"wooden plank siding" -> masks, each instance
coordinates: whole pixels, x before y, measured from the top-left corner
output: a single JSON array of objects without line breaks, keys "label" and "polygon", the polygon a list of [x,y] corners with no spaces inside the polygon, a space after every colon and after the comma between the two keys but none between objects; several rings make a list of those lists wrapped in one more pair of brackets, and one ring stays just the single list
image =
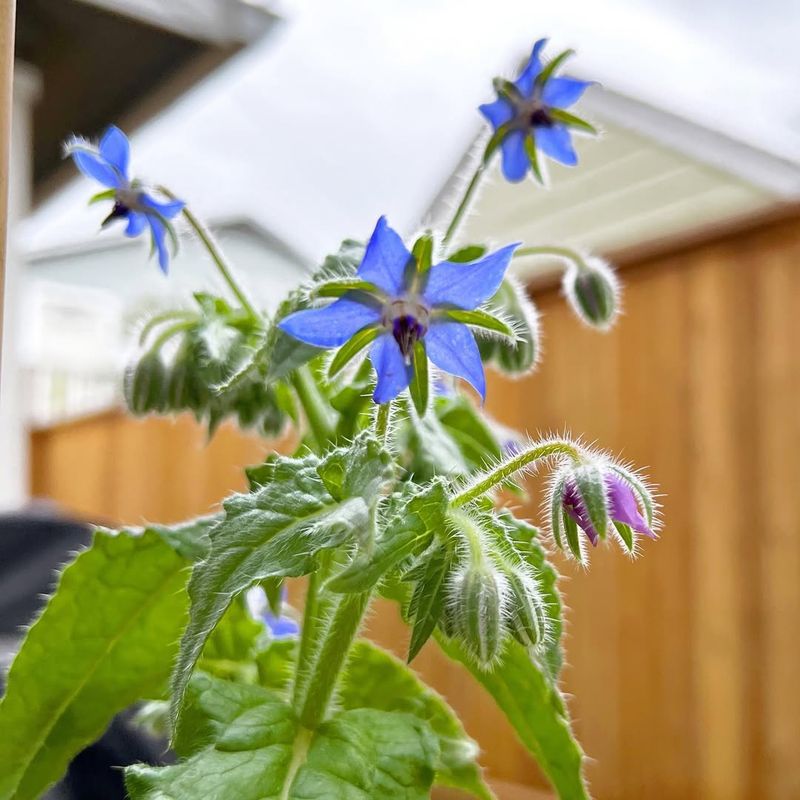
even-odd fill
[{"label": "wooden plank siding", "polygon": [[[489,389],[489,411],[504,423],[535,432],[571,430],[648,469],[661,488],[665,526],[661,541],[643,543],[642,557],[632,562],[614,548],[596,550],[589,571],[562,562],[569,617],[565,682],[577,730],[591,760],[586,769],[597,800],[787,800],[800,795],[800,490],[800,219],[782,220],[625,267],[625,314],[613,332],[602,336],[580,326],[555,288],[536,291],[544,332],[544,359],[536,374],[516,382],[493,377]],[[76,513],[109,522],[169,521],[208,510],[225,492],[243,487],[239,466],[257,461],[267,449],[263,443],[226,428],[203,450],[203,436],[191,421],[132,421],[115,414],[33,433],[34,493],[53,498]],[[469,731],[482,745],[493,778],[540,786],[542,779],[492,704],[460,669],[446,663],[432,646],[422,652],[416,667],[460,710]],[[402,649],[406,636],[394,610],[384,603],[373,612],[369,629],[383,643]],[[536,481],[531,482],[530,512],[537,515]]]}]

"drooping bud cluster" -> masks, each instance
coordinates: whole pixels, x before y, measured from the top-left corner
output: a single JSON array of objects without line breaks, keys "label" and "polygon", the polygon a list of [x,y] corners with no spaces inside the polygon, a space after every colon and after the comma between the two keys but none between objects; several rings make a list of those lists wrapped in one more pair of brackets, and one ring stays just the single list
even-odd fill
[{"label": "drooping bud cluster", "polygon": [[588,257],[579,261],[571,261],[563,277],[563,290],[575,314],[586,324],[599,330],[608,330],[613,324],[619,312],[619,282],[615,273],[608,263],[597,257]]},{"label": "drooping bud cluster", "polygon": [[586,540],[594,547],[611,533],[628,554],[635,554],[637,534],[656,539],[658,523],[653,496],[643,479],[626,467],[617,464],[602,456],[596,456],[590,462],[565,464],[554,472],[551,478],[547,499],[552,535],[557,546],[581,562],[586,560]]},{"label": "drooping bud cluster", "polygon": [[275,436],[282,430],[291,406],[290,396],[284,385],[278,382],[268,384],[258,370],[242,371],[241,366],[249,362],[253,349],[259,346],[260,339],[250,320],[240,315],[223,301],[198,294],[199,312],[176,312],[177,316],[157,317],[145,326],[142,339],[148,343],[152,334],[154,340],[147,351],[133,363],[125,375],[124,394],[128,407],[136,415],[168,411],[172,412],[191,411],[199,421],[204,419],[212,433],[224,418],[233,417],[241,427],[255,428],[266,435]]},{"label": "drooping bud cluster", "polygon": [[549,631],[547,606],[534,569],[518,549],[503,516],[491,512],[459,511],[450,514],[459,560],[450,577],[442,627],[450,636],[458,639],[480,665],[489,666],[501,655],[505,641],[510,636],[526,647],[537,647],[546,642]]}]

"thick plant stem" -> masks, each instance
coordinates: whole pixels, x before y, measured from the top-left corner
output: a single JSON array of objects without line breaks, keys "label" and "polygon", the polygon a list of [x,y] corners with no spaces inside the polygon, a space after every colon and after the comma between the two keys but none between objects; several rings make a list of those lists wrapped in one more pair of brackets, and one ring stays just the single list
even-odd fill
[{"label": "thick plant stem", "polygon": [[310,677],[310,661],[315,648],[319,646],[318,642],[321,626],[320,587],[324,579],[325,565],[327,558],[317,571],[311,573],[308,580],[298,654],[293,693],[293,703],[296,711],[300,712]]},{"label": "thick plant stem", "polygon": [[559,246],[533,246],[518,248],[514,253],[513,258],[516,259],[524,257],[545,256],[553,256],[567,259],[583,270],[587,268],[584,258],[576,251],[570,248]]},{"label": "thick plant stem", "polygon": [[581,450],[574,444],[566,440],[553,440],[541,443],[525,450],[508,460],[502,463],[481,478],[466,487],[452,498],[449,504],[453,507],[460,507],[476,499],[505,481],[517,472],[524,469],[537,461],[558,455],[565,455],[579,462],[582,458]]},{"label": "thick plant stem", "polygon": [[324,451],[328,445],[335,440],[335,432],[326,403],[308,366],[304,365],[295,370],[292,376],[292,382],[320,452]]},{"label": "thick plant stem", "polygon": [[299,722],[307,728],[314,729],[324,720],[335,686],[344,665],[352,643],[356,636],[369,603],[370,592],[339,595],[330,617],[327,621],[325,637],[318,645],[311,669],[305,681],[305,697],[299,710]]},{"label": "thick plant stem", "polygon": [[463,217],[469,205],[473,195],[479,184],[485,172],[486,164],[482,157],[470,181],[467,185],[461,200],[455,211],[443,237],[442,244],[445,245],[449,243],[458,228]]}]

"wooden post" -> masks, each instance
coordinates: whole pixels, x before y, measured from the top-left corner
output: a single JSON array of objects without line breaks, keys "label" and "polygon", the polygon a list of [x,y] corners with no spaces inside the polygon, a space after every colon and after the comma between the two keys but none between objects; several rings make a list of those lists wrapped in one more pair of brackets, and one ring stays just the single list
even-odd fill
[{"label": "wooden post", "polygon": [[10,144],[13,77],[15,16],[16,0],[0,0],[0,355],[2,351],[3,309],[4,301],[4,280],[6,260]]}]

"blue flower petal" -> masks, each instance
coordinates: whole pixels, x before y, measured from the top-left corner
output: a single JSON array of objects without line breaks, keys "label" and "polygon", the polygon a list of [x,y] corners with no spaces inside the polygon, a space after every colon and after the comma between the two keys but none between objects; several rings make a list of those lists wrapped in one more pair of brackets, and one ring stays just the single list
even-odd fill
[{"label": "blue flower petal", "polygon": [[485,399],[485,377],[479,350],[473,334],[465,324],[452,321],[434,321],[425,336],[425,342],[427,354],[431,361],[442,370],[465,380]]},{"label": "blue flower petal", "polygon": [[495,130],[502,125],[510,120],[514,115],[513,106],[504,98],[499,98],[492,103],[480,105],[478,108],[482,115],[488,120]]},{"label": "blue flower petal", "polygon": [[129,165],[130,149],[129,141],[123,132],[117,127],[113,125],[107,129],[102,138],[99,145],[99,152],[103,159],[120,173],[120,175],[127,178]]},{"label": "blue flower petal", "polygon": [[337,347],[343,344],[357,332],[367,326],[376,324],[380,321],[381,315],[380,309],[352,299],[346,295],[324,308],[302,310],[289,315],[279,322],[278,327],[303,342],[320,347]]},{"label": "blue flower petal", "polygon": [[103,158],[99,155],[84,149],[76,149],[71,153],[74,163],[83,174],[97,181],[108,188],[119,189],[123,182],[122,176]]},{"label": "blue flower petal", "polygon": [[577,102],[581,97],[585,91],[593,82],[582,81],[566,77],[555,77],[548,80],[542,91],[542,99],[545,105],[558,108],[567,108]]},{"label": "blue flower petal", "polygon": [[514,83],[523,96],[528,97],[532,96],[536,78],[543,69],[540,55],[547,43],[547,39],[540,39],[534,45],[530,59],[522,71],[519,77]]},{"label": "blue flower petal", "polygon": [[518,182],[524,179],[530,166],[530,162],[525,149],[525,141],[528,135],[528,130],[513,130],[503,138],[501,145],[502,155],[502,170],[505,178],[511,182]]},{"label": "blue flower petal", "polygon": [[283,639],[297,636],[299,632],[299,626],[296,621],[288,617],[283,616],[277,617],[268,612],[263,615],[264,621],[269,629],[273,639]]},{"label": "blue flower petal", "polygon": [[372,283],[393,297],[402,296],[405,286],[405,271],[411,256],[399,235],[389,227],[385,217],[380,217],[367,246],[365,254],[357,274],[363,279]]},{"label": "blue flower petal", "polygon": [[432,267],[428,274],[428,281],[423,293],[424,300],[432,307],[452,307],[469,310],[474,309],[494,295],[501,283],[514,251],[520,244],[516,243],[507,246],[476,261],[467,263],[443,262]]},{"label": "blue flower petal", "polygon": [[564,125],[554,125],[550,127],[537,127],[535,131],[535,141],[537,148],[551,158],[567,166],[575,166],[578,162],[578,158],[571,141],[571,134]]},{"label": "blue flower petal", "polygon": [[372,345],[369,356],[377,375],[377,383],[373,398],[376,403],[385,403],[395,398],[409,385],[412,375],[412,366],[406,364],[398,344],[391,333],[385,333],[378,337]]},{"label": "blue flower petal", "polygon": [[158,253],[158,261],[162,272],[166,275],[168,271],[169,261],[169,255],[165,241],[166,229],[161,220],[154,216],[148,215],[146,218],[151,228],[152,240]]},{"label": "blue flower petal", "polygon": [[178,199],[165,201],[164,202],[158,201],[148,194],[143,191],[139,196],[139,202],[143,205],[155,211],[165,218],[170,219],[180,212],[186,205],[184,201]]},{"label": "blue flower petal", "polygon": [[132,238],[141,234],[147,225],[147,218],[145,214],[131,210],[127,215],[128,223],[124,233],[128,237]]}]

